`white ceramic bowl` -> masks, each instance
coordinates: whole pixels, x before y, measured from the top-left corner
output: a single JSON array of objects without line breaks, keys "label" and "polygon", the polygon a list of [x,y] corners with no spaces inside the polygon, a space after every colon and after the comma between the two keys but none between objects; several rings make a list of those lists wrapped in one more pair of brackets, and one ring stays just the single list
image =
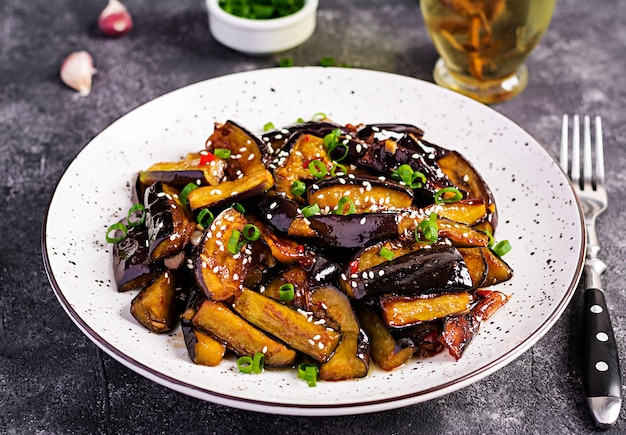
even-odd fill
[{"label": "white ceramic bowl", "polygon": [[319,0],[306,0],[303,8],[291,15],[279,18],[264,20],[257,20],[242,18],[230,14],[221,9],[217,0],[206,0],[210,31],[214,38],[222,44],[237,51],[252,55],[267,55],[282,52],[297,46],[304,42],[313,34],[316,24],[316,14]]}]

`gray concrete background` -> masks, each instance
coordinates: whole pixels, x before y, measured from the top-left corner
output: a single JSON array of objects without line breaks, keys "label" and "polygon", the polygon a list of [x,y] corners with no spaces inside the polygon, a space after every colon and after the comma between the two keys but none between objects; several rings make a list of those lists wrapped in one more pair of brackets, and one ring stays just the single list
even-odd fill
[{"label": "gray concrete background", "polygon": [[[48,284],[41,258],[40,234],[47,203],[62,172],[83,145],[106,126],[135,107],[173,89],[205,79],[239,71],[275,66],[279,57],[250,58],[220,46],[209,34],[202,0],[167,2],[126,0],[136,22],[132,34],[120,39],[104,39],[98,32],[94,21],[106,2],[63,0],[3,0],[0,7],[0,433],[387,433],[591,433],[596,431],[585,406],[581,381],[581,301],[577,296],[551,331],[519,359],[480,382],[446,396],[414,406],[374,414],[327,418],[272,416],[227,408],[184,396],[145,379],[117,363],[91,343],[66,316]],[[529,61],[530,85],[520,98],[495,106],[556,153],[562,112],[603,115],[611,205],[599,223],[600,237],[609,269],[604,276],[621,356],[626,361],[625,223],[626,159],[625,137],[626,69],[626,3],[619,0],[559,0],[550,30]],[[316,65],[324,55],[355,67],[394,72],[430,81],[436,53],[428,40],[416,0],[320,0],[317,31],[307,43],[287,53],[299,65]],[[66,54],[82,48],[92,53],[99,71],[90,97],[78,99],[58,78],[58,69]],[[624,415],[609,433],[626,433]]]}]

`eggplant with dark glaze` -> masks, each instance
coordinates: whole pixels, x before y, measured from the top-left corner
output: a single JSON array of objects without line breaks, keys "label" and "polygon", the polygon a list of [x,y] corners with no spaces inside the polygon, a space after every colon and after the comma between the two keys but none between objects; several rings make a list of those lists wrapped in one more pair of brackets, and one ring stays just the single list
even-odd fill
[{"label": "eggplant with dark glaze", "polygon": [[283,195],[271,191],[260,195],[254,205],[253,211],[262,219],[275,230],[284,234],[287,234],[292,223],[296,217],[301,216],[298,206],[295,202]]},{"label": "eggplant with dark glaze", "polygon": [[416,193],[420,193],[421,199],[424,203],[432,202],[433,197],[437,191],[445,187],[451,187],[452,183],[426,151],[422,150],[411,149],[392,139],[388,139],[383,141],[378,141],[369,146],[367,152],[362,158],[358,160],[358,165],[384,175],[390,177],[396,169],[402,165],[409,165],[414,171],[422,173],[426,179],[420,188],[415,189]]},{"label": "eggplant with dark glaze", "polygon": [[326,285],[311,292],[310,301],[310,310],[319,317],[333,322],[341,332],[342,337],[330,360],[320,366],[319,375],[322,380],[336,381],[363,377],[367,375],[370,360],[369,353],[369,339],[360,327],[349,300],[343,292],[331,285]]},{"label": "eggplant with dark glaze", "polygon": [[190,292],[190,294],[186,309],[181,316],[181,328],[188,353],[192,361],[196,364],[208,366],[217,366],[222,360],[226,351],[226,345],[221,341],[201,331],[193,325],[193,319],[197,311],[202,303],[206,298],[202,290],[195,287]]},{"label": "eggplant with dark glaze", "polygon": [[398,234],[398,227],[397,214],[392,212],[381,212],[377,213],[366,213],[343,215],[338,214],[316,215],[309,217],[310,226],[319,235],[319,240],[312,240],[313,243],[319,243],[323,246],[352,249],[359,248],[369,243],[376,241],[393,237]]},{"label": "eggplant with dark glaze", "polygon": [[[127,236],[121,241],[113,245],[113,262],[115,281],[119,292],[143,288],[155,279],[163,269],[162,263],[150,261],[148,242],[148,231],[145,225],[139,225],[132,227],[128,227]],[[125,218],[121,223],[126,223]]]},{"label": "eggplant with dark glaze", "polygon": [[[420,249],[365,270],[356,276],[349,270],[344,271],[348,284],[346,288],[349,296],[358,299],[366,297],[372,297],[390,293],[401,295],[409,294],[418,295],[423,294],[466,291],[472,287],[472,281],[467,267],[462,256],[454,246],[446,245],[433,245],[427,249]],[[358,261],[358,253],[351,262]]]},{"label": "eggplant with dark glaze", "polygon": [[413,200],[414,194],[412,189],[395,181],[372,176],[350,174],[349,176],[342,176],[323,179],[309,186],[307,190],[307,200],[310,205],[317,204],[321,210],[335,211],[341,198],[346,197],[350,198],[355,207],[355,213],[371,212],[410,207]]},{"label": "eggplant with dark glaze", "polygon": [[216,208],[227,206],[235,202],[239,202],[264,192],[274,186],[274,180],[271,173],[266,169],[265,162],[269,157],[264,143],[245,129],[232,121],[228,121],[224,124],[217,124],[213,133],[207,141],[206,150],[213,153],[218,149],[227,151],[231,154],[227,159],[227,165],[225,169],[226,179],[215,186],[202,186],[190,192],[188,196],[190,208],[195,211],[205,207]]},{"label": "eggplant with dark glaze", "polygon": [[170,331],[178,323],[179,317],[184,306],[183,299],[179,294],[181,290],[177,290],[177,276],[171,272],[167,271],[160,274],[156,279],[141,290],[132,301],[130,311],[133,316],[137,321],[148,329],[154,332],[159,333]]},{"label": "eggplant with dark glaze", "polygon": [[146,224],[148,230],[149,250],[150,260],[156,261],[176,255],[183,250],[189,241],[191,234],[195,228],[195,223],[186,214],[183,208],[175,197],[177,192],[161,182],[157,182],[147,188],[145,192]]}]

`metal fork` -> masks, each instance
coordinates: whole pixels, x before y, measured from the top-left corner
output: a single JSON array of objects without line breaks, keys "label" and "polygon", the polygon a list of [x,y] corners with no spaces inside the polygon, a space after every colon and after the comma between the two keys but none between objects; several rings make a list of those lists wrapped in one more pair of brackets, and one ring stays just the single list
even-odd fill
[{"label": "metal fork", "polygon": [[562,124],[560,163],[564,171],[569,175],[582,207],[585,222],[587,247],[584,267],[585,275],[584,306],[584,344],[583,381],[587,402],[596,424],[603,429],[607,429],[617,421],[621,406],[621,379],[618,352],[600,278],[607,266],[598,256],[600,248],[595,228],[596,217],[606,209],[608,201],[604,181],[604,163],[602,129],[600,117],[595,117],[595,169],[593,164],[590,119],[588,115],[583,117],[583,136],[582,173],[581,179],[580,133],[580,120],[578,115],[573,116],[571,159],[569,155],[568,116],[564,114]]}]

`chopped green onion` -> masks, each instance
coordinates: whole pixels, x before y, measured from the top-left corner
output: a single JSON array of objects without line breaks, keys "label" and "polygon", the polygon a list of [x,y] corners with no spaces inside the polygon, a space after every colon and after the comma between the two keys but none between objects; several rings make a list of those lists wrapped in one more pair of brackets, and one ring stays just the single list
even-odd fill
[{"label": "chopped green onion", "polygon": [[414,189],[422,187],[427,180],[424,174],[418,171],[416,171],[407,164],[401,164],[391,175],[393,179],[400,180],[408,186]]},{"label": "chopped green onion", "polygon": [[321,112],[318,112],[314,114],[311,120],[314,121],[321,121],[325,119],[327,119],[327,115],[325,113]]},{"label": "chopped green onion", "polygon": [[278,64],[279,67],[290,67],[294,66],[294,62],[293,58],[289,57],[285,57],[287,58],[283,58],[279,59]]},{"label": "chopped green onion", "polygon": [[[330,172],[332,176],[343,175],[347,174],[347,167],[342,164],[341,164],[334,162],[333,167],[332,167]],[[338,168],[340,172],[338,173],[337,174],[337,170]]]},{"label": "chopped green onion", "polygon": [[508,240],[502,240],[493,247],[494,254],[495,253],[500,257],[504,256],[505,254],[509,252],[512,248]]},{"label": "chopped green onion", "polygon": [[264,126],[263,128],[264,132],[267,132],[275,129],[275,127],[273,123],[271,122],[267,122]]},{"label": "chopped green onion", "polygon": [[324,143],[328,149],[329,153],[337,144],[338,143],[338,139],[342,133],[340,129],[336,128],[326,135],[325,135],[323,139]]},{"label": "chopped green onion", "polygon": [[227,244],[228,251],[232,254],[236,254],[240,251],[241,247],[239,243],[241,235],[240,231],[235,229],[233,229],[231,235]]},{"label": "chopped green onion", "polygon": [[262,373],[264,364],[264,359],[265,355],[260,352],[256,352],[254,357],[246,356],[241,357],[236,360],[236,364],[240,372],[247,374],[255,373],[257,374]]},{"label": "chopped green onion", "polygon": [[[109,243],[119,243],[127,237],[128,232],[128,228],[123,223],[119,222],[109,226],[106,232],[106,241]],[[119,234],[116,237],[115,234]]]},{"label": "chopped green onion", "polygon": [[[436,204],[453,203],[463,199],[463,195],[460,190],[455,187],[445,187],[440,189],[436,192],[434,196],[434,200]],[[447,193],[451,193],[454,194],[450,197],[443,196]]]},{"label": "chopped green onion", "polygon": [[231,207],[242,214],[245,214],[245,208],[239,203],[233,203]]},{"label": "chopped green onion", "polygon": [[310,387],[315,387],[317,380],[317,375],[319,370],[317,366],[313,364],[307,363],[302,363],[298,365],[298,375],[301,379],[305,380]]},{"label": "chopped green onion", "polygon": [[[145,222],[146,216],[146,210],[144,205],[139,203],[135,203],[129,210],[127,214],[127,222],[129,227],[135,227],[141,225]],[[141,212],[138,220],[134,220],[131,218],[135,217],[137,212]]]},{"label": "chopped green onion", "polygon": [[394,255],[393,251],[392,251],[386,247],[383,246],[380,250],[379,253],[379,255],[389,261],[393,260],[394,256]]},{"label": "chopped green onion", "polygon": [[231,152],[229,149],[217,148],[219,149],[215,149],[213,152],[214,155],[223,159],[227,159],[231,157]]},{"label": "chopped green onion", "polygon": [[292,194],[296,196],[300,196],[305,193],[306,189],[306,184],[303,182],[299,180],[295,180],[291,185],[291,190]]},{"label": "chopped green onion", "polygon": [[[356,207],[354,202],[350,197],[344,196],[339,199],[336,210],[332,213],[336,214],[347,215],[356,213]],[[345,207],[347,203],[348,209],[346,212]]]},{"label": "chopped green onion", "polygon": [[186,205],[190,204],[188,202],[188,194],[199,187],[196,183],[188,183],[180,192],[178,196],[181,203]]},{"label": "chopped green onion", "polygon": [[196,221],[202,228],[206,228],[210,226],[214,219],[214,216],[210,210],[206,208],[204,208],[198,213]]},{"label": "chopped green onion", "polygon": [[289,283],[285,284],[284,284],[279,287],[279,296],[281,301],[283,301],[288,302],[293,300],[295,295],[295,288],[293,284]]},{"label": "chopped green onion", "polygon": [[302,209],[302,213],[305,218],[312,216],[321,212],[320,208],[318,204],[313,204]]},{"label": "chopped green onion", "polygon": [[258,227],[252,224],[246,224],[243,229],[243,234],[246,239],[250,241],[255,241],[259,239],[261,233]]},{"label": "chopped green onion", "polygon": [[[419,229],[421,229],[422,234],[426,240],[430,242],[434,242],[438,239],[438,235],[437,214],[432,212],[428,218],[423,220],[418,226]],[[415,237],[416,241],[419,241],[419,234],[416,228]]]},{"label": "chopped green onion", "polygon": [[325,56],[327,57],[322,57],[320,60],[320,65],[324,67],[335,66],[336,64],[336,62],[334,58],[329,56]]},{"label": "chopped green onion", "polygon": [[302,118],[300,117],[296,120],[296,124],[300,124],[305,123],[305,120]]},{"label": "chopped green onion", "polygon": [[304,4],[304,0],[275,1],[247,0],[219,0],[218,5],[227,13],[243,18],[261,20],[278,18],[290,15],[296,12],[302,8]]},{"label": "chopped green onion", "polygon": [[316,159],[309,162],[308,167],[310,173],[315,177],[319,179],[320,179],[327,175],[328,171],[325,165],[322,161]]}]

